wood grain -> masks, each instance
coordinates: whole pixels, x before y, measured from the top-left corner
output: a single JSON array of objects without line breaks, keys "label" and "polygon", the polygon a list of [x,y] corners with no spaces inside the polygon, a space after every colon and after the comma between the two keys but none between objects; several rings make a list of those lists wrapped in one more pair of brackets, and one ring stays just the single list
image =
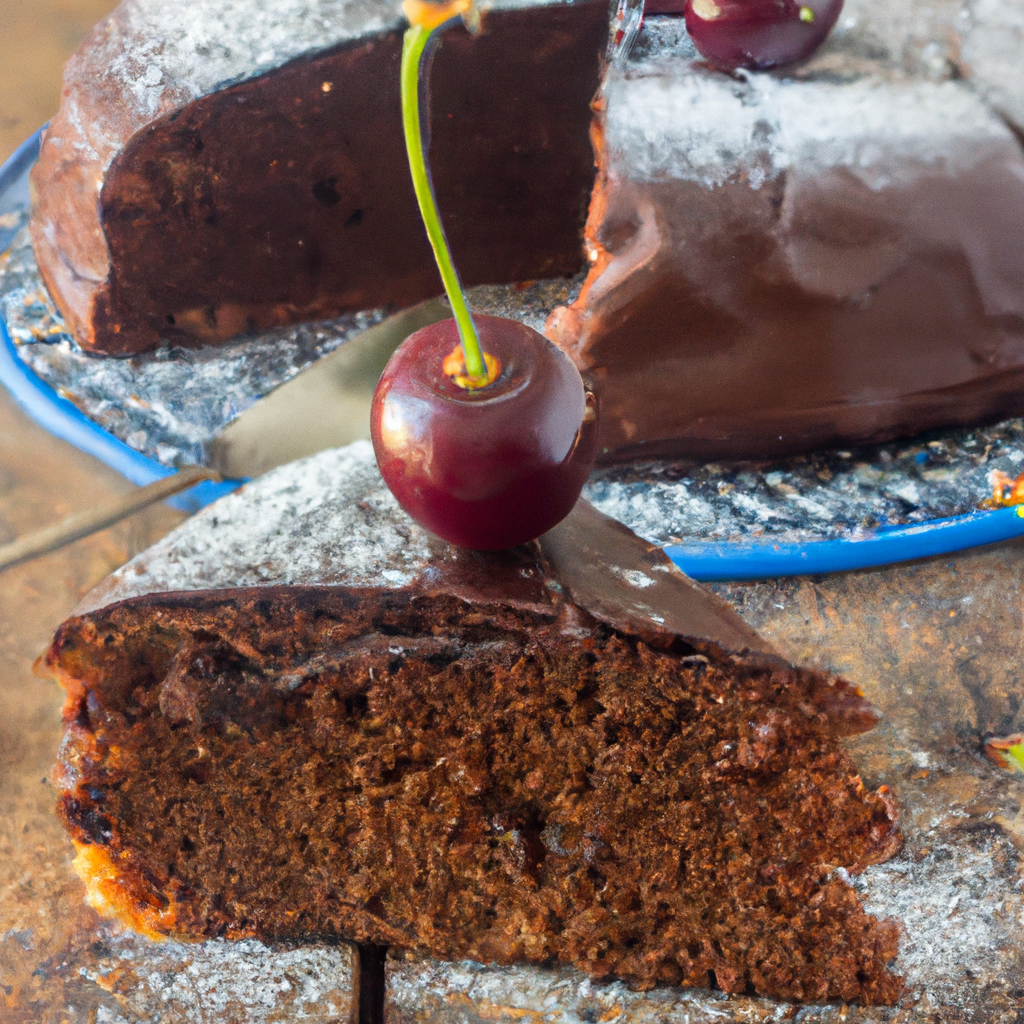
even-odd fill
[{"label": "wood grain", "polygon": [[87,31],[116,5],[111,0],[4,0],[0,5],[0,163],[4,160],[18,145],[56,112],[60,96],[62,67]]}]

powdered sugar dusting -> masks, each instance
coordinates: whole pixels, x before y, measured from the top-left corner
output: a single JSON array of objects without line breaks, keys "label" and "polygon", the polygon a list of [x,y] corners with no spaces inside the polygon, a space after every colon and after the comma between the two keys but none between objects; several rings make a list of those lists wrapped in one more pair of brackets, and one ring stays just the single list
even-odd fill
[{"label": "powdered sugar dusting", "polygon": [[401,24],[398,5],[382,0],[190,0],[186,15],[179,5],[160,0],[125,0],[112,24],[119,26],[113,36],[107,74],[122,83],[141,110],[155,117],[170,93],[178,105],[222,86],[260,74],[308,51],[322,50],[354,38]]},{"label": "powdered sugar dusting", "polygon": [[1018,131],[1024,131],[1024,71],[1021,64],[1024,59],[1024,6],[1016,0],[967,0],[961,20],[964,25],[964,36],[962,44],[962,62],[970,71],[972,85],[1004,116],[1014,123]]},{"label": "powdered sugar dusting", "polygon": [[121,600],[150,593],[293,584],[399,588],[411,584],[427,569],[431,556],[429,535],[403,512],[380,478],[370,443],[362,440],[344,448],[329,450],[279,468],[208,507],[132,561],[87,595],[78,614]]},{"label": "powdered sugar dusting", "polygon": [[713,187],[734,180],[747,180],[754,188],[794,167],[808,174],[831,167],[847,167],[873,187],[919,173],[921,165],[936,165],[945,173],[966,169],[991,155],[993,148],[1016,147],[1012,134],[972,91],[957,81],[935,82],[868,76],[851,81],[799,81],[752,73],[741,80],[678,60],[658,61],[649,75],[642,66],[608,89],[607,135],[611,173],[648,182],[679,177]]},{"label": "powdered sugar dusting", "polygon": [[[69,143],[100,178],[127,138],[157,118],[170,115],[201,96],[266,73],[296,59],[389,31],[401,31],[406,23],[397,0],[188,0],[187,5],[159,0],[125,0],[96,28],[65,68],[65,100],[46,137],[46,145],[59,148]],[[103,248],[92,250],[93,266],[75,266],[77,276],[97,281],[106,279]],[[490,0],[482,8],[544,6],[572,0]]]},{"label": "powdered sugar dusting", "polygon": [[837,165],[856,169],[881,163],[898,164],[902,158],[919,163],[953,163],[952,170],[972,165],[990,145],[1017,144],[1002,119],[1024,128],[1024,75],[1020,71],[1024,32],[1024,8],[1015,0],[907,0],[895,5],[880,5],[869,0],[846,0],[840,19],[820,50],[805,64],[772,73],[738,73],[735,77],[708,69],[695,55],[677,18],[649,18],[628,66],[612,73],[608,86],[608,135],[612,170],[650,180],[675,176],[714,186],[729,180],[747,180],[754,187],[798,164],[810,170]]},{"label": "powdered sugar dusting", "polygon": [[218,940],[200,943],[155,942],[126,933],[112,938],[94,968],[83,969],[84,976],[113,990],[129,1016],[107,1016],[107,1021],[159,1020],[165,1024],[181,1021],[244,1021],[250,1024],[286,1020],[325,1024],[349,1018],[351,999],[351,960],[347,946],[270,947],[256,940],[229,942]]},{"label": "powdered sugar dusting", "polygon": [[[121,82],[142,111],[154,116],[164,112],[169,100],[176,106],[226,85],[257,76],[302,55],[320,51],[354,39],[405,27],[399,4],[393,0],[191,0],[184,12],[180,4],[157,0],[124,0],[112,25],[111,43],[106,75]],[[500,0],[486,7],[543,6],[535,0]]]},{"label": "powdered sugar dusting", "polygon": [[[928,1000],[938,1005],[971,1005],[979,979],[994,971],[1011,976],[1013,959],[1020,957],[1020,936],[1024,930],[1024,895],[998,864],[1000,850],[1012,860],[1017,860],[1011,840],[998,829],[969,843],[962,834],[955,841],[933,829],[915,838],[914,851],[868,869],[864,876],[852,880],[862,899],[865,911],[878,917],[897,917],[904,929],[894,970],[906,977],[909,989],[925,990]],[[971,827],[971,822],[965,814],[962,824]]]}]

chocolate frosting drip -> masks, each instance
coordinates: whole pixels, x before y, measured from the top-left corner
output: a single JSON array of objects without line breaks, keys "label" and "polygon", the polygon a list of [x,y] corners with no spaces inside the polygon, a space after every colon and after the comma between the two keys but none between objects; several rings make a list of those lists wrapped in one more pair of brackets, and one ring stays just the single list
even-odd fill
[{"label": "chocolate frosting drip", "polygon": [[776,654],[770,644],[746,625],[730,606],[680,572],[658,546],[647,543],[618,521],[609,518],[581,498],[568,517],[539,541],[556,579],[575,601],[598,619],[618,629],[645,634],[668,633],[711,642],[729,651],[746,651]]}]

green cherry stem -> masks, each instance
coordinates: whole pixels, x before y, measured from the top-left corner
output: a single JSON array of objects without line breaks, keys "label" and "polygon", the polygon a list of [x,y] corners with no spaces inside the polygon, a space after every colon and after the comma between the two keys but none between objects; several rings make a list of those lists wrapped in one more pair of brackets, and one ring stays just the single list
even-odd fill
[{"label": "green cherry stem", "polygon": [[401,103],[405,141],[414,189],[423,221],[457,325],[470,387],[484,387],[488,382],[488,375],[475,326],[451,256],[434,195],[423,144],[420,97],[421,64],[432,36],[442,26],[430,27],[413,23],[404,34],[401,68]]}]

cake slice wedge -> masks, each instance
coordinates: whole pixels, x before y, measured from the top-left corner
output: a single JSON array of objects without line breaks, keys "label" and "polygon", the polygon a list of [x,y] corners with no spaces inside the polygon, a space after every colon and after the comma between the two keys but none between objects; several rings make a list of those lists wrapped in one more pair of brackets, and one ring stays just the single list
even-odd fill
[{"label": "cake slice wedge", "polygon": [[95,905],[150,934],[194,938],[337,939],[407,950],[445,960],[570,965],[596,978],[622,978],[634,986],[705,986],[795,1000],[894,1003],[901,983],[888,967],[897,950],[898,924],[866,915],[848,877],[896,853],[901,841],[892,798],[864,787],[840,740],[874,724],[871,707],[845,682],[783,662],[723,604],[686,580],[628,531],[584,505],[541,543],[493,556],[459,552],[435,541],[402,515],[379,479],[368,445],[359,444],[286,466],[206,510],[109,579],[58,632],[44,664],[66,687],[66,734],[55,775],[61,816],[79,849],[77,864]]}]

